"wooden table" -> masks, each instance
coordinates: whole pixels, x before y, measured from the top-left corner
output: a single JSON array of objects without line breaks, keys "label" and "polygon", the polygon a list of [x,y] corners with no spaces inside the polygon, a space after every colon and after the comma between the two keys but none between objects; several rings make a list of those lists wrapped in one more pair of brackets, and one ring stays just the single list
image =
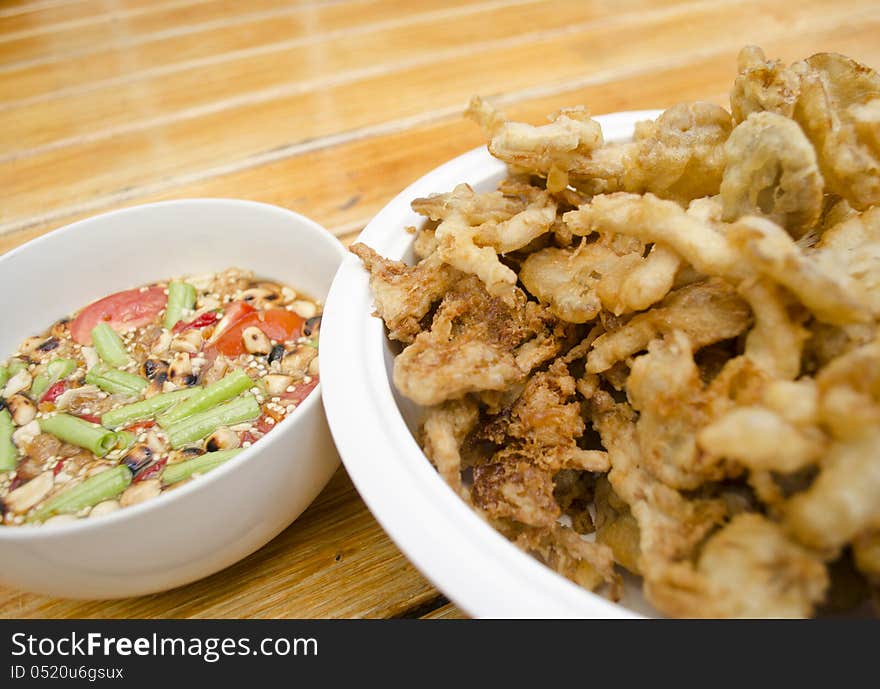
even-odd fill
[{"label": "wooden table", "polygon": [[[700,2],[681,0],[421,0],[4,0],[0,10],[0,252],[73,220],[114,208],[161,199],[207,196],[248,198],[289,207],[312,217],[347,243],[398,190],[442,162],[482,142],[478,130],[459,116],[472,93],[491,97],[515,117],[535,122],[564,105],[585,104],[595,113],[666,106],[689,98],[725,103],[739,47],[752,42],[787,62],[823,50],[841,51],[874,66],[880,65],[880,7],[875,0],[716,0]],[[0,617],[456,617],[462,615],[406,561],[368,512],[342,469],[299,520],[263,549],[234,566],[198,583],[159,595],[112,602],[62,601],[0,589]]]}]

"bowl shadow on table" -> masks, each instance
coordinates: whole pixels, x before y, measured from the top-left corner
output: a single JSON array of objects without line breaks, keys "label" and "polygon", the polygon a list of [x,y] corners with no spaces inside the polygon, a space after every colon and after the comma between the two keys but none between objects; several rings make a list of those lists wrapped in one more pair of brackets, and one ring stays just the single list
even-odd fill
[{"label": "bowl shadow on table", "polygon": [[293,524],[255,553],[225,569],[197,582],[161,593],[112,601],[86,601],[58,599],[0,588],[0,618],[381,618],[420,616],[442,611],[447,600],[409,564],[375,521],[356,492],[344,469],[340,467],[320,495]]}]

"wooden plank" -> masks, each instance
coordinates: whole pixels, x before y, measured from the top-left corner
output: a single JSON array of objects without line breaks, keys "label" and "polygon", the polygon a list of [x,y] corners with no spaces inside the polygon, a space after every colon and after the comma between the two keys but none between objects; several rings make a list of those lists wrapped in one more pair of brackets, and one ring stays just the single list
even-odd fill
[{"label": "wooden plank", "polygon": [[99,21],[107,21],[107,14],[117,17],[128,17],[139,12],[164,9],[208,2],[213,0],[115,0],[108,2],[97,0],[43,0],[25,3],[11,3],[7,0],[0,7],[0,36],[26,32],[48,33],[74,22],[85,23]]},{"label": "wooden plank", "polygon": [[[294,208],[340,233],[350,231],[366,222],[395,193],[438,164],[482,142],[478,129],[453,112],[437,121],[304,152],[279,150],[279,159],[188,182],[161,183],[158,190],[146,190],[95,198],[85,210],[73,211],[0,238],[0,249],[4,250],[61,223],[101,210],[142,202],[198,196],[221,196],[247,198]],[[663,107],[681,99],[713,99],[724,104],[735,65],[736,49],[726,49],[673,66],[649,68],[611,81],[577,85],[544,95],[527,91],[506,93],[503,101],[517,104],[508,108],[511,116],[539,123],[546,114],[566,105],[585,103],[595,112]],[[816,47],[850,53],[870,63],[880,62],[880,51],[867,40],[877,32],[880,21],[843,24],[835,28],[782,38],[766,43],[767,52],[791,61],[812,52]]]},{"label": "wooden plank", "polygon": [[[27,156],[49,143],[53,148],[86,137],[95,132],[145,129],[154,118],[182,120],[194,113],[225,109],[247,99],[257,101],[271,100],[278,94],[315,91],[331,83],[345,84],[413,60],[415,45],[419,62],[433,54],[444,56],[492,41],[508,41],[542,32],[565,30],[575,22],[601,21],[605,15],[585,16],[583,0],[557,0],[549,13],[547,3],[537,2],[520,6],[514,15],[505,3],[463,7],[459,12],[442,11],[442,18],[431,12],[376,25],[377,29],[368,33],[332,32],[319,41],[314,38],[283,49],[249,54],[232,61],[215,62],[199,67],[109,86],[4,107],[8,125],[0,130],[0,159],[14,158],[26,151]],[[63,136],[59,142],[58,113],[64,116]],[[681,6],[685,0],[667,0],[667,4]],[[317,50],[322,59],[313,59]],[[142,102],[145,107],[131,107]]]},{"label": "wooden plank", "polygon": [[[142,131],[99,131],[84,140],[0,165],[0,186],[8,196],[0,211],[3,222],[0,231],[9,231],[25,224],[35,208],[52,209],[89,198],[119,193],[157,179],[186,175],[239,160],[253,154],[298,143],[308,149],[331,144],[338,132],[350,132],[345,137],[361,137],[372,128],[400,127],[458,112],[472,92],[495,93],[546,86],[547,76],[552,75],[559,89],[575,78],[605,84],[634,70],[633,64],[647,67],[671,62],[669,40],[678,46],[678,62],[704,53],[737,47],[751,37],[765,42],[825,26],[828,18],[816,19],[814,14],[790,16],[781,10],[755,30],[753,19],[721,21],[719,5],[683,17],[666,15],[638,26],[608,26],[500,47],[488,43],[485,50],[400,69],[389,68],[351,83],[332,83],[312,91],[216,109],[201,115],[158,124]],[[860,14],[855,30],[880,12],[871,0],[847,0]],[[56,119],[63,128],[64,108],[59,105]],[[393,92],[396,98],[378,99],[375,94]]]},{"label": "wooden plank", "polygon": [[[42,25],[0,35],[0,64],[25,63],[40,60],[56,60],[109,46],[122,47],[165,35],[197,32],[219,24],[233,24],[244,18],[261,14],[268,16],[283,15],[292,11],[299,11],[299,5],[307,11],[314,7],[316,0],[215,0],[200,2],[170,0],[164,3],[151,3],[137,10],[120,13],[108,13],[57,24]],[[368,2],[371,0],[335,0],[351,2]]]},{"label": "wooden plank", "polygon": [[430,619],[434,620],[449,619],[469,619],[469,617],[452,603],[449,603],[427,614],[423,615],[421,619]]},{"label": "wooden plank", "polygon": [[[316,5],[306,11],[290,11],[282,15],[241,17],[235,22],[209,26],[198,31],[165,36],[152,34],[137,43],[121,47],[108,46],[57,59],[29,62],[16,68],[0,69],[0,103],[3,108],[18,100],[62,95],[133,82],[206,65],[219,65],[249,56],[266,55],[303,44],[320,44],[328,38],[369,33],[383,27],[404,26],[413,21],[430,21],[439,16],[474,13],[491,6],[513,6],[524,3],[543,4],[546,0],[456,0],[452,1],[426,0],[416,3],[405,0],[374,0],[370,2]],[[604,0],[601,6],[610,5],[610,0]],[[238,82],[239,88],[247,82]]]},{"label": "wooden plank", "polygon": [[58,618],[193,617],[197,618],[236,617],[261,618],[394,617],[425,603],[438,595],[437,591],[407,562],[373,519],[357,495],[344,470],[340,469],[319,497],[295,523],[265,547],[244,560],[206,579],[168,592],[138,598],[113,601],[65,601],[0,588],[0,618]]}]

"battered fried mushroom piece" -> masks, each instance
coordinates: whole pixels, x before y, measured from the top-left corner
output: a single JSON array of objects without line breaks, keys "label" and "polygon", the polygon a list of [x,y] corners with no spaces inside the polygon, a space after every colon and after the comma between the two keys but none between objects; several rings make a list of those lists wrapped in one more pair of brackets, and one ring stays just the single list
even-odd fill
[{"label": "battered fried mushroom piece", "polygon": [[579,167],[592,151],[603,145],[601,128],[585,108],[563,109],[553,117],[550,124],[538,126],[504,120],[503,116],[481,99],[474,98],[465,114],[478,122],[490,136],[488,147],[493,156],[521,170],[547,178],[547,190],[560,191],[568,185],[568,174]]},{"label": "battered fried mushroom piece", "polygon": [[595,511],[596,542],[606,545],[611,548],[616,562],[634,574],[640,574],[638,564],[640,553],[639,543],[640,539],[638,524],[626,503],[616,494],[607,478],[603,476],[596,480],[594,505]]},{"label": "battered fried mushroom piece", "polygon": [[620,598],[622,582],[620,576],[614,571],[614,558],[610,548],[604,545],[586,541],[571,529],[555,523],[551,529],[521,528],[513,539],[516,544],[562,575],[590,590],[594,590],[603,583],[609,584],[609,597],[615,600]]},{"label": "battered fried mushroom piece", "polygon": [[629,159],[624,177],[624,191],[640,193],[649,192],[661,197],[685,204],[694,199],[718,194],[724,168],[724,144],[733,129],[733,119],[725,109],[710,103],[694,102],[674,105],[668,109],[654,122],[641,122],[636,125],[633,148],[628,150]]},{"label": "battered fried mushroom piece", "polygon": [[645,349],[650,342],[662,334],[678,330],[685,334],[695,350],[710,344],[735,337],[747,329],[751,323],[751,314],[748,306],[728,283],[717,279],[709,279],[674,290],[657,306],[645,312],[637,314],[621,327],[606,333],[597,338],[587,358],[587,371],[595,373],[605,371],[615,363]]},{"label": "battered fried mushroom piece", "polygon": [[771,222],[750,216],[740,220],[730,227],[728,236],[733,245],[741,251],[743,256],[756,270],[789,290],[821,321],[839,325],[872,321],[871,305],[861,298],[862,286],[844,271],[829,257],[822,258],[819,251],[806,252],[800,248],[782,228]]},{"label": "battered fried mushroom piece", "polygon": [[730,95],[731,111],[736,122],[742,122],[752,113],[767,111],[791,118],[800,90],[800,80],[797,66],[788,69],[780,60],[768,60],[762,50],[756,46],[747,46],[740,51],[737,61],[738,73]]},{"label": "battered fried mushroom piece", "polygon": [[671,563],[688,559],[698,545],[725,516],[726,508],[722,499],[686,499],[682,494],[659,481],[643,468],[635,423],[636,415],[628,405],[615,402],[606,392],[599,390],[590,398],[588,410],[594,426],[600,434],[603,445],[609,452],[611,469],[607,477],[616,494],[629,508],[638,525],[640,554],[636,565],[648,582]]},{"label": "battered fried mushroom piece", "polygon": [[819,427],[819,403],[817,387],[812,379],[805,378],[795,381],[780,380],[764,381],[757,380],[750,391],[737,397],[739,405],[718,416],[697,432],[697,442],[704,451],[733,460],[749,470],[748,481],[764,503],[773,508],[774,516],[785,498],[807,487],[815,474],[815,464],[826,452],[828,443],[825,435]]},{"label": "battered fried mushroom piece", "polygon": [[761,215],[782,226],[795,238],[801,237],[814,227],[822,212],[824,181],[819,171],[814,149],[797,124],[784,116],[769,112],[761,112],[752,114],[734,129],[724,146],[726,160],[720,192],[723,203],[723,219],[730,222],[744,215]]},{"label": "battered fried mushroom piece", "polygon": [[844,198],[857,210],[864,210],[869,206],[880,202],[880,76],[872,69],[840,54],[830,53],[819,53],[805,60],[800,82],[800,92],[793,116],[815,147],[820,169],[830,191]]},{"label": "battered fried mushroom piece", "polygon": [[880,527],[866,530],[853,540],[853,554],[856,567],[876,585],[880,585]]},{"label": "battered fried mushroom piece", "polygon": [[865,310],[875,317],[880,313],[880,205],[858,214],[851,214],[842,221],[825,232],[813,251],[808,252],[810,256],[822,270],[828,273],[840,275],[854,292]]},{"label": "battered fried mushroom piece", "polygon": [[835,439],[845,441],[860,437],[874,427],[880,426],[880,340],[874,340],[840,356],[823,368],[815,378],[819,393],[819,412],[821,421]]},{"label": "battered fried mushroom piece", "polygon": [[510,519],[518,523],[538,527],[551,528],[562,513],[553,495],[553,484],[550,474],[532,465],[526,457],[518,458],[512,449],[505,453],[503,460],[473,467],[473,482],[471,497],[474,505],[482,510],[492,519]]},{"label": "battered fried mushroom piece", "polygon": [[552,475],[563,469],[574,469],[597,472],[607,471],[609,467],[608,454],[602,451],[581,449],[576,443],[586,430],[579,402],[575,401],[575,380],[569,373],[564,360],[558,359],[552,363],[546,372],[535,373],[527,382],[522,393],[513,405],[488,423],[481,433],[483,437],[505,447],[496,454],[494,461],[500,461],[509,451],[515,459],[526,457],[535,465]]},{"label": "battered fried mushroom piece", "polygon": [[412,267],[402,262],[385,259],[372,249],[361,243],[356,243],[350,248],[363,262],[370,274],[370,286],[378,315],[385,321],[391,339],[409,343],[422,331],[421,321],[435,304],[442,298],[459,277],[458,272],[431,255]]},{"label": "battered fried mushroom piece", "polygon": [[739,256],[723,234],[705,219],[705,214],[720,211],[720,206],[712,202],[697,205],[697,211],[687,212],[677,203],[661,199],[650,193],[642,195],[620,192],[593,197],[591,202],[563,215],[563,220],[574,236],[587,236],[594,232],[626,235],[648,243],[660,243],[666,245],[702,274],[737,280],[749,275],[753,271],[741,269]]},{"label": "battered fried mushroom piece", "polygon": [[649,600],[668,614],[681,617],[729,618],[778,617],[808,617],[823,598],[828,584],[828,574],[820,556],[792,542],[779,525],[757,514],[744,513],[736,516],[723,528],[711,537],[703,548],[695,565],[680,563],[670,566],[658,576],[646,580],[645,591]]},{"label": "battered fried mushroom piece", "polygon": [[416,199],[410,204],[414,211],[434,221],[441,221],[456,213],[464,215],[472,225],[503,222],[525,209],[527,204],[519,198],[506,195],[499,191],[477,193],[467,184],[462,183],[456,186],[452,192],[432,194],[426,197]]},{"label": "battered fried mushroom piece", "polygon": [[478,224],[462,210],[451,204],[453,208],[438,226],[435,232],[437,256],[450,265],[466,273],[477,275],[483,282],[490,293],[505,299],[510,303],[514,303],[513,290],[517,280],[516,273],[500,261],[498,255],[524,248],[537,238],[550,231],[556,220],[556,204],[546,192],[541,192],[522,210],[504,220],[496,222],[490,220]]},{"label": "battered fried mushroom piece", "polygon": [[663,112],[657,120],[637,123],[632,142],[603,146],[578,162],[578,166],[571,169],[571,181],[576,188],[584,193],[595,194],[623,191],[639,193],[650,192],[659,197],[685,205],[692,200],[718,193],[724,167],[724,144],[734,126],[729,112],[711,103],[696,102],[677,104]]},{"label": "battered fried mushroom piece", "polygon": [[469,392],[488,390],[502,390],[513,383],[523,380],[533,367],[554,356],[567,332],[542,306],[528,300],[520,290],[515,290],[515,305],[511,306],[488,293],[476,277],[466,275],[449,288],[434,316],[430,330],[421,333],[396,358],[394,364],[394,383],[403,394],[418,404],[429,406],[460,397]]},{"label": "battered fried mushroom piece", "polygon": [[643,466],[666,485],[683,490],[692,490],[709,481],[717,481],[737,473],[736,469],[723,461],[723,456],[702,452],[697,445],[696,434],[717,412],[716,406],[728,402],[724,385],[728,377],[722,374],[709,386],[704,388],[687,337],[679,331],[675,331],[663,340],[656,340],[649,345],[648,353],[635,359],[627,384],[627,394],[634,409],[640,412],[637,424],[637,433]]},{"label": "battered fried mushroom piece", "polygon": [[460,450],[462,443],[475,426],[479,417],[478,404],[467,397],[460,400],[449,401],[428,410],[422,429],[422,446],[427,457],[433,462],[439,473],[456,492],[462,492],[461,476],[462,462]]},{"label": "battered fried mushroom piece", "polygon": [[585,323],[597,318],[602,308],[616,315],[647,308],[663,298],[671,289],[680,261],[677,255],[661,245],[655,245],[649,254],[645,256],[645,246],[640,241],[618,235],[609,235],[598,240],[570,248],[547,248],[531,253],[522,264],[519,277],[525,287],[562,319],[574,323]]},{"label": "battered fried mushroom piece", "polygon": [[835,549],[841,547],[863,531],[880,523],[880,502],[877,498],[880,493],[880,431],[875,428],[864,430],[862,437],[834,443],[824,457],[821,471],[807,490],[792,497],[784,507],[786,525],[801,543],[817,549]]}]

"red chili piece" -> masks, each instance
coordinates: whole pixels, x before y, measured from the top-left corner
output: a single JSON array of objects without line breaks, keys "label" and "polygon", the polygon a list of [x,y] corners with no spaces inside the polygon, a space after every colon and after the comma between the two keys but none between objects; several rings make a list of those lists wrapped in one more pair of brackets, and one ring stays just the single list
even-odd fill
[{"label": "red chili piece", "polygon": [[53,475],[56,476],[62,471],[65,463],[67,461],[66,458],[63,458],[58,461],[53,469]]},{"label": "red chili piece", "polygon": [[79,418],[95,424],[100,424],[100,417],[95,415],[89,414],[79,414]]},{"label": "red chili piece", "polygon": [[215,311],[209,311],[202,314],[187,324],[180,321],[173,327],[172,331],[175,333],[179,333],[189,329],[202,328],[215,323],[220,320],[220,316]]},{"label": "red chili piece", "polygon": [[49,388],[44,394],[40,400],[40,402],[48,402],[53,403],[66,391],[67,387],[66,381],[58,381]]},{"label": "red chili piece", "polygon": [[155,426],[156,422],[153,420],[147,420],[135,423],[125,428],[126,431],[136,434],[140,432],[151,428]]},{"label": "red chili piece", "polygon": [[143,469],[133,478],[133,482],[138,482],[150,479],[155,477],[161,473],[167,463],[167,458],[163,458],[153,464]]}]

